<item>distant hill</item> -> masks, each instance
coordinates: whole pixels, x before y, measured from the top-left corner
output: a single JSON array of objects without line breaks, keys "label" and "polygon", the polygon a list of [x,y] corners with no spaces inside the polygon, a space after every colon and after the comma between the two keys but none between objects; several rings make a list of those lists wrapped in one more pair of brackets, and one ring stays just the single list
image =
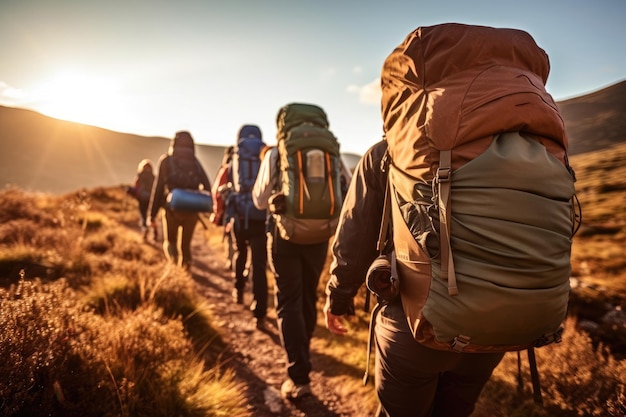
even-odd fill
[{"label": "distant hill", "polygon": [[[148,137],[116,132],[96,127],[54,119],[29,110],[5,107],[0,106],[0,183],[4,186],[10,184],[27,190],[60,193],[70,192],[78,189],[125,184],[131,183],[135,175],[138,162],[145,158],[152,160],[156,164],[161,154],[167,152],[170,142],[170,138]],[[197,144],[196,149],[197,155],[212,180],[222,159],[224,146],[210,146]]]},{"label": "distant hill", "polygon": [[[156,163],[160,155],[167,152],[171,138],[139,136],[51,118],[30,110],[0,106],[0,186],[13,185],[26,190],[48,192],[56,194],[70,192],[83,188],[129,184],[134,177],[139,160],[147,158]],[[587,95],[557,103],[563,115],[570,142],[570,154],[574,155],[605,149],[613,145],[626,142],[626,80]],[[225,147],[197,144],[196,152],[212,181],[222,158]],[[343,154],[344,158],[352,169],[361,157],[356,154]]]},{"label": "distant hill", "polygon": [[579,97],[570,99],[557,103],[564,118],[566,128],[570,141],[569,151],[571,155],[580,154],[608,148],[616,144],[626,142],[626,80],[592,93]]}]

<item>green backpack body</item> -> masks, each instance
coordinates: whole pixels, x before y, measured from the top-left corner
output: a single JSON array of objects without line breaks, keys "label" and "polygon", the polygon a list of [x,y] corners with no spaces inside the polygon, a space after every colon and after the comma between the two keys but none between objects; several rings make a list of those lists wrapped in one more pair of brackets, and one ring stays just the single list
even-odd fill
[{"label": "green backpack body", "polygon": [[309,104],[294,103],[285,106],[279,111],[277,120],[278,130],[277,139],[279,174],[280,179],[279,192],[284,198],[284,209],[279,213],[273,213],[281,236],[285,239],[297,244],[311,244],[326,241],[334,234],[343,200],[340,173],[340,147],[336,138],[328,128],[328,122],[325,112],[320,107]]}]

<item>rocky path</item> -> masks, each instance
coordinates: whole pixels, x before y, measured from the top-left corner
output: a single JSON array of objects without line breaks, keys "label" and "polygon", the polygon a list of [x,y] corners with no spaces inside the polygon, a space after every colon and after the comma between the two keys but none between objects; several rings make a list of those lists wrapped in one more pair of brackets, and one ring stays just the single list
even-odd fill
[{"label": "rocky path", "polygon": [[294,401],[281,400],[279,389],[286,376],[285,354],[281,346],[276,323],[276,315],[270,294],[267,326],[265,331],[257,330],[249,307],[252,296],[248,288],[244,300],[244,305],[239,305],[233,302],[231,294],[234,284],[234,279],[231,272],[225,268],[225,255],[220,246],[208,244],[200,228],[195,235],[193,243],[194,261],[191,272],[200,292],[209,302],[216,325],[221,329],[230,349],[224,354],[224,361],[228,361],[229,367],[235,370],[237,377],[247,383],[248,408],[253,416],[297,416],[318,417],[361,416],[368,415],[359,410],[360,404],[347,398],[341,398],[332,383],[332,378],[325,377],[325,370],[319,369],[319,356],[312,351],[313,371],[311,375],[313,395]]}]

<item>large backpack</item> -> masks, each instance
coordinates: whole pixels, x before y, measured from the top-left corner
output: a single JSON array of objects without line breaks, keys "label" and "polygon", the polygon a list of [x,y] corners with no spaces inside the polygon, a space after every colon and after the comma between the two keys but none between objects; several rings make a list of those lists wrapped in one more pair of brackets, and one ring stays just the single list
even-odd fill
[{"label": "large backpack", "polygon": [[284,210],[273,215],[282,238],[298,244],[312,244],[327,241],[335,232],[343,199],[341,184],[339,143],[330,130],[326,114],[322,108],[313,104],[292,103],[281,108],[277,116],[277,136],[278,160],[280,177],[279,192],[284,198]]},{"label": "large backpack", "polygon": [[262,148],[266,146],[262,139],[261,131],[256,125],[244,125],[240,130],[237,145],[234,150],[232,164],[231,172],[233,184],[233,192],[229,198],[238,217],[244,221],[243,227],[247,229],[249,220],[264,221],[266,218],[266,211],[257,209],[253,202],[251,192],[259,171],[260,163],[260,152]]},{"label": "large backpack", "polygon": [[202,181],[202,168],[196,158],[190,155],[179,156],[175,155],[168,156],[168,170],[166,178],[166,183],[168,190],[178,189],[198,189]]},{"label": "large backpack", "polygon": [[559,341],[568,306],[571,244],[577,221],[573,172],[567,161],[567,138],[557,106],[544,87],[549,71],[548,57],[524,31],[453,24],[418,28],[385,61],[381,78],[383,119],[390,160],[388,204],[391,213],[394,256],[392,267],[400,281],[402,303],[415,339],[431,348],[468,352],[515,351]]},{"label": "large backpack", "polygon": [[177,155],[176,153],[168,157],[168,169],[165,181],[167,187],[168,193],[166,197],[166,207],[172,210],[190,212],[213,212],[213,200],[210,190],[199,190],[200,186],[203,182],[204,172],[199,162],[193,154],[184,153]]}]

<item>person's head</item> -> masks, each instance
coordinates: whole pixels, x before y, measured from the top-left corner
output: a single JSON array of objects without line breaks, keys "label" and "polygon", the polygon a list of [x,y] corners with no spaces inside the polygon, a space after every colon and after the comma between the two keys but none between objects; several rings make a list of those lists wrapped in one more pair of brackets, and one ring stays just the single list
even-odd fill
[{"label": "person's head", "polygon": [[148,159],[143,159],[143,160],[139,162],[137,170],[138,173],[140,173],[144,171],[148,171],[152,172],[153,171],[153,167],[151,161]]},{"label": "person's head", "polygon": [[191,135],[188,131],[178,131],[172,140],[169,151],[170,156],[171,155],[180,151],[185,152],[190,152],[195,155],[195,148],[194,141]]}]

